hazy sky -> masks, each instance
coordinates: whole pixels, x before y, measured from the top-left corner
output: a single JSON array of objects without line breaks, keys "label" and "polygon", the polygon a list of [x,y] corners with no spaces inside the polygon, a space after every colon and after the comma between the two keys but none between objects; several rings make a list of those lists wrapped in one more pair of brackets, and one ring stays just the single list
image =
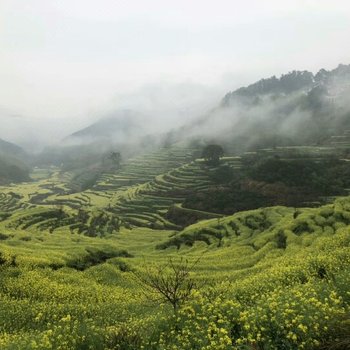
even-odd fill
[{"label": "hazy sky", "polygon": [[[329,69],[340,63],[350,63],[350,0],[342,0],[166,0],[0,0],[0,137],[10,139],[20,138],[29,133],[24,128],[32,121],[36,126],[29,134],[33,136],[50,130],[50,137],[61,135],[89,121],[108,110],[121,107],[148,108],[158,108],[165,116],[168,109],[184,109],[195,112],[197,106],[203,104],[212,105],[224,92],[273,74],[279,74],[295,69],[306,69],[314,71],[322,67]],[[40,126],[43,120],[49,121],[45,128]]]}]

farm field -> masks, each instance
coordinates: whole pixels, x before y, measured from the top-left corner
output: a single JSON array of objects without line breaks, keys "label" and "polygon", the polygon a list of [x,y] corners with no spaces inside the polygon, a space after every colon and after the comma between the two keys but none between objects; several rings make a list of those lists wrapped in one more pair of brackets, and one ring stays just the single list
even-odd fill
[{"label": "farm field", "polygon": [[[33,169],[32,181],[0,187],[0,349],[171,349],[175,350],[206,349],[348,349],[350,345],[350,196],[335,196],[314,207],[260,206],[252,210],[238,211],[230,215],[183,206],[185,199],[219,185],[214,175],[223,167],[239,175],[254,154],[250,153],[222,158],[219,165],[209,165],[198,157],[198,149],[179,145],[124,161],[119,170],[102,173],[88,189],[78,190],[82,178],[56,167]],[[346,138],[333,138],[330,144],[319,147],[290,147],[258,150],[255,155],[278,156],[282,161],[311,160],[318,163],[332,156],[341,158],[349,145]],[[175,306],[149,286],[143,278],[165,273],[168,279],[177,266],[188,268],[186,278],[193,283],[189,294],[179,299]]]}]

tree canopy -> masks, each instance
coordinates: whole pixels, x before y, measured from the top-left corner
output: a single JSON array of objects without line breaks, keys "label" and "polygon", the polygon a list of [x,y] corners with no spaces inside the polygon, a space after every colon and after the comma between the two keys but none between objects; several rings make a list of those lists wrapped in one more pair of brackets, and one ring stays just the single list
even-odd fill
[{"label": "tree canopy", "polygon": [[202,156],[208,163],[217,164],[222,156],[224,155],[224,151],[222,147],[219,145],[215,144],[212,144],[208,145],[203,149]]},{"label": "tree canopy", "polygon": [[120,152],[118,152],[112,151],[109,156],[109,159],[111,159],[115,166],[118,168],[120,167],[121,157],[121,156]]}]

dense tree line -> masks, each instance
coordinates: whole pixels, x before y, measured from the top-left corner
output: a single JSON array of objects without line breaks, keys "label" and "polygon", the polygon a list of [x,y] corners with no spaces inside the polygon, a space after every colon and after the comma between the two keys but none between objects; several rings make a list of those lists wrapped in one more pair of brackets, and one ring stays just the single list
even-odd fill
[{"label": "dense tree line", "polygon": [[330,159],[319,162],[308,160],[298,160],[288,161],[273,157],[263,159],[246,162],[241,170],[233,171],[224,166],[218,168],[211,176],[217,185],[209,187],[207,190],[192,194],[185,199],[184,207],[211,212],[229,214],[240,211],[275,205],[298,206],[313,203],[317,204],[326,197],[348,194],[345,189],[350,188],[350,163],[336,159]]}]

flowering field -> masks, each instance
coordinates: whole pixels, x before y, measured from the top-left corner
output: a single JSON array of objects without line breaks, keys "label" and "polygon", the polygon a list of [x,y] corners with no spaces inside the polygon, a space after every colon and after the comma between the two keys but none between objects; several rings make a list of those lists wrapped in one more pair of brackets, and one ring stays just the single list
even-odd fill
[{"label": "flowering field", "polygon": [[[350,343],[350,197],[340,197],[330,204],[317,208],[291,208],[279,206],[240,212],[230,216],[210,215],[204,212],[186,209],[188,215],[214,218],[200,221],[184,228],[172,223],[163,215],[167,206],[180,202],[181,197],[190,187],[202,188],[210,181],[196,161],[184,166],[180,157],[175,165],[180,167],[162,176],[154,167],[146,166],[155,160],[146,159],[139,168],[133,164],[124,176],[104,175],[93,189],[73,193],[69,187],[69,173],[64,176],[55,170],[38,173],[34,182],[4,187],[0,190],[0,349],[130,349],[171,350],[269,349],[349,349]],[[147,279],[152,271],[164,271],[165,281],[171,281],[171,273],[158,268],[169,265],[169,260],[175,267],[185,260],[189,267],[184,276],[190,283],[189,292],[169,301],[159,291],[147,289]],[[157,161],[162,165],[168,158],[157,155]],[[237,167],[237,158],[228,159]],[[148,171],[152,180],[143,178]],[[126,185],[129,175],[131,183]]]},{"label": "flowering field", "polygon": [[[303,349],[332,348],[345,349],[349,346],[350,258],[350,236],[349,232],[350,214],[350,199],[344,197],[331,205],[318,209],[301,209],[298,218],[293,218],[293,209],[279,207],[241,213],[228,217],[203,221],[170,238],[171,232],[147,229],[125,229],[105,239],[85,237],[62,229],[53,233],[8,229],[4,220],[1,227],[0,340],[0,349]],[[135,278],[133,271],[145,271],[146,266],[161,265],[170,257],[184,256],[190,261],[201,257],[191,273],[198,283],[188,300],[174,313],[167,303],[154,303],[144,292],[143,288]],[[78,269],[72,262],[84,263],[87,251],[111,252],[110,259]],[[192,239],[190,235],[199,238],[198,231],[203,230],[210,240],[209,246],[201,240]],[[263,228],[253,224],[261,222],[262,213],[270,224]],[[170,243],[176,238],[183,241],[178,248]],[[219,238],[209,232],[221,232],[223,238]],[[155,249],[161,241],[166,248]],[[240,236],[233,230],[240,228]],[[191,245],[185,245],[190,238]]]}]

